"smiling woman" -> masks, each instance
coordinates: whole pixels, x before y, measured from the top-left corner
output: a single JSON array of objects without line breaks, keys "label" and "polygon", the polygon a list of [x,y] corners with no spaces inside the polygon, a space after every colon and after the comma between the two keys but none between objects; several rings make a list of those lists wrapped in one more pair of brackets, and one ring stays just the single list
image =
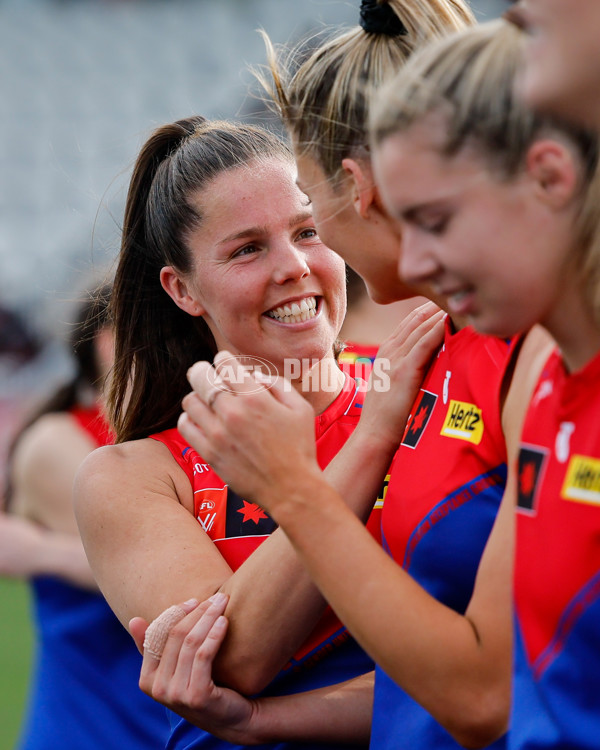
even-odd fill
[{"label": "smiling woman", "polygon": [[[83,465],[75,487],[76,512],[86,551],[99,586],[124,625],[136,614],[150,621],[174,603],[213,596],[213,612],[222,613],[229,596],[230,632],[214,669],[221,683],[254,695],[269,686],[269,694],[294,693],[367,674],[374,666],[329,609],[307,575],[283,533],[263,510],[234,493],[176,429],[190,365],[227,347],[233,370],[249,362],[265,362],[277,373],[291,375],[288,362],[300,363],[291,380],[305,398],[304,418],[313,423],[311,453],[326,467],[354,430],[363,411],[366,384],[343,375],[336,362],[335,345],[345,312],[345,268],[342,259],[319,240],[306,197],[295,184],[295,167],[289,151],[275,136],[259,128],[193,117],[159,128],[145,144],[135,166],[127,201],[122,244],[112,299],[116,336],[116,358],[109,403],[118,443],[93,453]],[[160,661],[151,656],[158,680],[143,685],[148,692],[184,717],[173,716],[170,748],[231,747],[198,728],[165,683],[173,648],[168,641]],[[368,744],[369,714],[352,706],[338,724],[329,717],[323,727],[302,728],[305,744],[294,744],[295,749],[329,747],[329,740]],[[414,316],[412,328],[422,364],[439,341],[440,316],[434,305]],[[363,456],[380,476],[379,438],[372,426],[381,419],[363,417],[349,462]],[[371,512],[373,497],[363,494],[347,504],[377,533],[379,510]],[[406,398],[384,409],[404,422],[420,376],[407,381]],[[160,620],[149,635],[154,655],[161,654],[165,629]],[[295,425],[280,446],[282,454],[295,449]],[[207,409],[229,398],[212,385]],[[341,486],[361,484],[341,467],[339,473]],[[200,618],[201,606],[187,616]],[[187,611],[179,607],[176,619]]]}]

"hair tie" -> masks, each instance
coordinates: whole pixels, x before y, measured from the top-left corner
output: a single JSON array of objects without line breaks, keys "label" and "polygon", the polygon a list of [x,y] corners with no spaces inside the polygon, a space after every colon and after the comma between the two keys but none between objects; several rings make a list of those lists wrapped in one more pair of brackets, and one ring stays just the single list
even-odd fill
[{"label": "hair tie", "polygon": [[380,3],[376,0],[362,0],[360,10],[360,25],[365,32],[376,34],[384,34],[390,36],[398,36],[407,34],[407,29],[388,2]]}]

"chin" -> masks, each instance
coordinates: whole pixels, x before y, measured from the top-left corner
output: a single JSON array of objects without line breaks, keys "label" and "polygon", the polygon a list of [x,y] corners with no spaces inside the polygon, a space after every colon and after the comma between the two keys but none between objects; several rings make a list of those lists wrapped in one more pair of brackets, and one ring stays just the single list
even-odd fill
[{"label": "chin", "polygon": [[480,317],[468,317],[468,323],[479,333],[499,338],[509,338],[519,333],[527,328],[527,326],[517,326],[514,321],[486,320]]}]

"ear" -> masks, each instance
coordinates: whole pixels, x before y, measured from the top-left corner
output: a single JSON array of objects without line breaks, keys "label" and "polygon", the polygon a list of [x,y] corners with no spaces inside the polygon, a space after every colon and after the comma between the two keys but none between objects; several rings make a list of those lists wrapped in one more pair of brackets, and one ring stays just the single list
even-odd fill
[{"label": "ear", "polygon": [[526,164],[527,173],[534,181],[537,193],[542,200],[551,208],[560,209],[568,205],[578,191],[578,175],[579,171],[573,151],[565,144],[558,140],[547,138],[533,142],[527,153]]},{"label": "ear", "polygon": [[195,317],[204,315],[205,311],[204,307],[199,303],[190,291],[187,284],[175,270],[172,266],[164,266],[160,272],[160,278],[161,284],[166,293],[172,298],[175,304],[190,315]]},{"label": "ear", "polygon": [[365,160],[357,161],[351,158],[346,158],[342,160],[342,166],[348,178],[351,180],[352,200],[353,205],[356,211],[361,218],[366,218],[370,208],[374,204],[376,196],[376,190],[372,172],[370,165]]}]

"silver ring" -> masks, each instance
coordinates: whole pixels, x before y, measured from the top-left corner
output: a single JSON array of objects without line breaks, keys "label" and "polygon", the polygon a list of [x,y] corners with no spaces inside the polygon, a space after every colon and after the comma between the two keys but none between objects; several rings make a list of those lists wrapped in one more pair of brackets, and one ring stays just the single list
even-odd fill
[{"label": "silver ring", "polygon": [[217,397],[217,396],[223,392],[223,390],[219,388],[213,388],[210,393],[206,401],[208,407],[212,410]]}]

